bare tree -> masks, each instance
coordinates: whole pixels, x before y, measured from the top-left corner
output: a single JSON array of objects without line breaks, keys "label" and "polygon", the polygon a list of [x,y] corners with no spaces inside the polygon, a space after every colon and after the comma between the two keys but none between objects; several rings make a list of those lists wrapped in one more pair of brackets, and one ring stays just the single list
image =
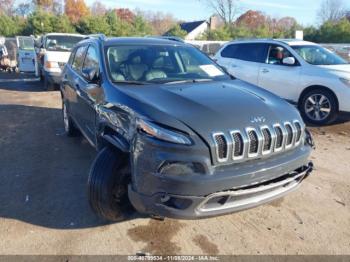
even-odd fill
[{"label": "bare tree", "polygon": [[318,12],[318,18],[322,24],[323,23],[329,21],[333,22],[338,21],[346,16],[346,8],[343,0],[323,0],[323,1],[320,8]]},{"label": "bare tree", "polygon": [[93,3],[91,7],[91,13],[95,15],[105,15],[107,11],[107,8],[101,1],[97,0],[94,2]]},{"label": "bare tree", "polygon": [[0,0],[0,14],[4,13],[5,14],[10,16],[11,14],[12,16],[13,10],[13,6],[15,1],[13,0]]},{"label": "bare tree", "polygon": [[170,29],[175,25],[176,25],[178,21],[173,15],[169,13],[157,12],[147,11],[143,11],[139,9],[136,9],[135,12],[137,15],[142,16],[145,20],[151,24],[152,30],[154,35],[161,35],[168,31]]},{"label": "bare tree", "polygon": [[240,2],[239,0],[201,0],[206,2],[206,3],[213,11],[214,12],[221,17],[221,18],[225,23],[226,24],[232,24],[237,14],[241,11]]},{"label": "bare tree", "polygon": [[20,16],[24,17],[26,16],[32,11],[33,7],[32,3],[28,1],[29,2],[22,2],[17,5],[16,10],[16,14],[18,14]]}]

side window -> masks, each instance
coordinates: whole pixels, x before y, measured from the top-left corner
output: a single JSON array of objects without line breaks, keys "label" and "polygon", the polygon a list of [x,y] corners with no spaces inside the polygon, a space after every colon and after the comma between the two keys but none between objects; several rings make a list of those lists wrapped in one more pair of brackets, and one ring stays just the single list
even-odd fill
[{"label": "side window", "polygon": [[281,65],[283,65],[283,59],[289,57],[294,57],[287,49],[279,45],[270,45],[268,58],[267,61],[268,64]]},{"label": "side window", "polygon": [[237,55],[237,59],[238,59],[251,62],[264,63],[266,62],[267,53],[268,49],[268,45],[264,43],[248,43],[244,44],[240,44],[237,50],[236,49]]},{"label": "side window", "polygon": [[222,57],[227,58],[237,58],[237,52],[236,52],[238,48],[239,45],[237,44],[232,44],[227,46],[222,50],[221,55]]},{"label": "side window", "polygon": [[84,62],[83,67],[83,69],[95,69],[97,73],[99,69],[99,61],[96,49],[95,47],[90,45],[87,52]]},{"label": "side window", "polygon": [[72,50],[68,63],[68,64],[72,66],[73,61],[76,53],[76,49]]},{"label": "side window", "polygon": [[86,46],[80,46],[77,50],[75,54],[74,59],[72,64],[72,68],[77,72],[80,72],[83,64],[86,48]]}]

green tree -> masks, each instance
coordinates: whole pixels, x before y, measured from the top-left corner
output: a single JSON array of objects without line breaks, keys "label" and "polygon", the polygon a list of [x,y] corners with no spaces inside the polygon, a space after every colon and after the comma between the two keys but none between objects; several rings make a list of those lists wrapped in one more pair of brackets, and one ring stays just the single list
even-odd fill
[{"label": "green tree", "polygon": [[79,33],[86,34],[93,34],[102,33],[108,35],[109,35],[110,31],[110,27],[105,16],[91,16],[91,15],[83,18],[79,21],[76,27],[76,28]]},{"label": "green tree", "polygon": [[139,15],[137,15],[134,19],[133,24],[132,22],[133,28],[133,35],[136,36],[144,36],[152,34],[152,30],[151,26],[147,23],[143,17]]},{"label": "green tree", "polygon": [[52,23],[54,17],[51,13],[43,11],[42,9],[38,9],[35,11],[28,17],[27,24],[25,31],[28,34],[32,34],[36,35],[54,32],[54,27]]},{"label": "green tree", "polygon": [[17,17],[11,17],[4,14],[0,15],[0,35],[3,36],[14,36],[20,33],[23,29],[23,21],[21,20]]},{"label": "green tree", "polygon": [[168,36],[176,36],[181,38],[185,38],[187,34],[187,32],[185,30],[181,29],[180,25],[176,25],[170,29],[166,34]]}]

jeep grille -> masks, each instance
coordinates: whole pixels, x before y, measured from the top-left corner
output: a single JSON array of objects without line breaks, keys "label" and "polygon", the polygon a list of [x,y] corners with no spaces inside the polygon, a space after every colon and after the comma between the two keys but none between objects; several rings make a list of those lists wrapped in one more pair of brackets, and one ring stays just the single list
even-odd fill
[{"label": "jeep grille", "polygon": [[282,124],[277,123],[277,124],[270,126],[262,126],[258,128],[247,128],[243,131],[239,130],[232,131],[227,133],[219,132],[213,134],[214,141],[217,161],[221,163],[242,160],[252,159],[274,154],[278,152],[282,152],[296,147],[300,144],[304,130],[303,125],[298,121],[294,121],[293,123],[289,122]]}]

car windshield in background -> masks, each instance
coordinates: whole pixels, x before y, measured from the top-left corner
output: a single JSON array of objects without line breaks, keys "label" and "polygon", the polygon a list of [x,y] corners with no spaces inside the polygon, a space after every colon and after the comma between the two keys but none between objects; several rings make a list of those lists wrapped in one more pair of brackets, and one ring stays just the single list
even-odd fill
[{"label": "car windshield in background", "polygon": [[229,79],[229,76],[208,57],[195,48],[186,46],[156,45],[146,45],[140,46],[132,45],[126,46],[122,45],[108,47],[106,52],[108,60],[108,67],[110,72],[110,76],[113,82],[137,84],[154,83],[169,83],[215,81]]},{"label": "car windshield in background", "polygon": [[292,46],[292,47],[304,60],[310,64],[315,65],[333,65],[348,64],[348,62],[336,54],[329,50],[320,46],[316,45],[306,45],[304,46]]},{"label": "car windshield in background", "polygon": [[83,40],[83,37],[77,36],[70,36],[60,35],[56,35],[54,36],[48,36],[46,42],[45,49],[49,50],[50,51],[70,51],[79,41]]},{"label": "car windshield in background", "polygon": [[23,37],[19,38],[18,43],[19,41],[19,49],[21,50],[30,51],[34,51],[34,41],[33,39],[28,37],[29,38],[21,38]]}]

